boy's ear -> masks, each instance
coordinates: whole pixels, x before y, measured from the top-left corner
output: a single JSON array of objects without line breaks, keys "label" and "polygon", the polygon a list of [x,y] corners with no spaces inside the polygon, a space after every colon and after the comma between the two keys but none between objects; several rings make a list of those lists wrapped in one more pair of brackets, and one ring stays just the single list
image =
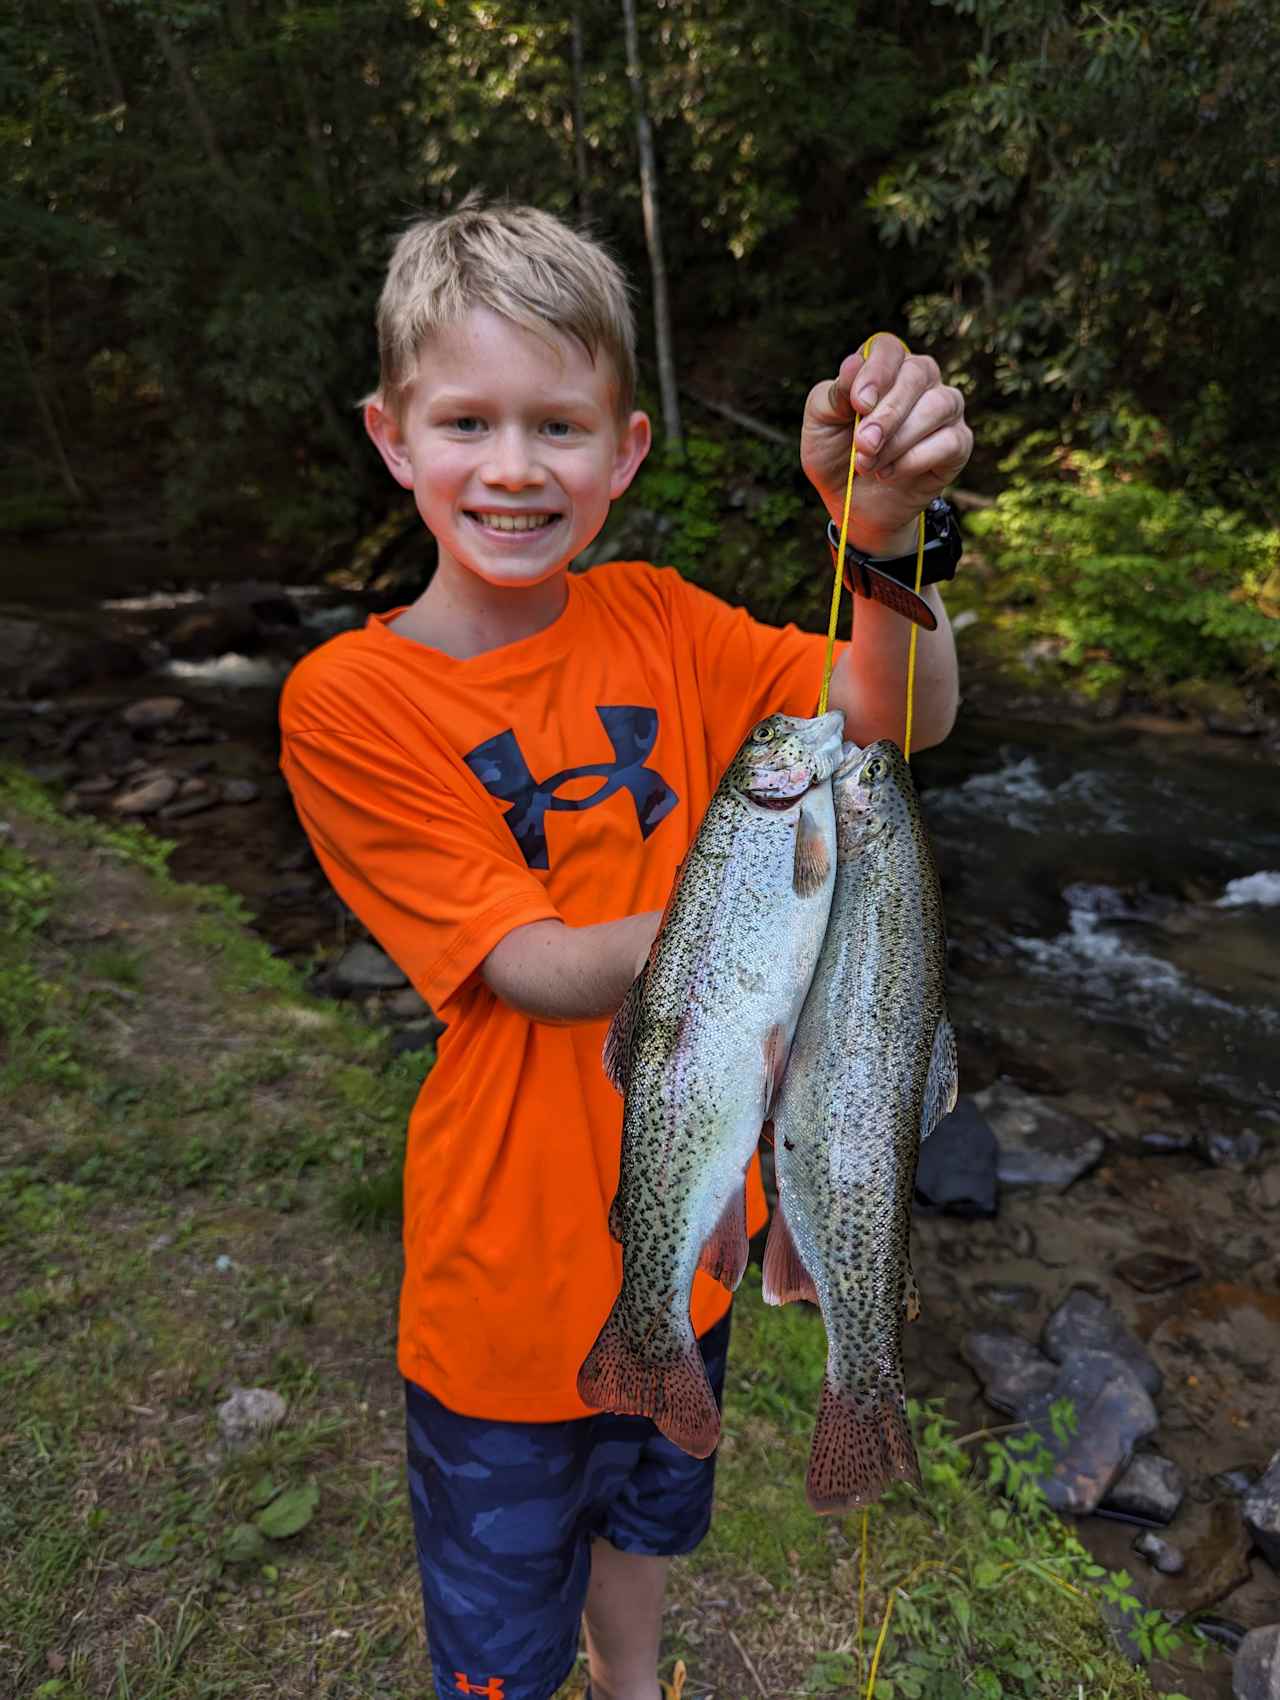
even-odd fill
[{"label": "boy's ear", "polygon": [[621,429],[610,481],[610,499],[615,500],[625,492],[649,451],[652,443],[652,431],[648,414],[635,410]]},{"label": "boy's ear", "polygon": [[380,396],[376,396],[364,407],[364,422],[368,434],[378,449],[393,476],[404,488],[412,489],[414,482],[413,468],[399,423],[394,414],[386,408]]}]

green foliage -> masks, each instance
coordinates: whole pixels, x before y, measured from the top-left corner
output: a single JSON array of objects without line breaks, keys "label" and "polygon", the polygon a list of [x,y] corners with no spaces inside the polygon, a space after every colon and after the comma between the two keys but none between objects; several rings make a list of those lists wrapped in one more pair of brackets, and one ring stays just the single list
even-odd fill
[{"label": "green foliage", "polygon": [[992,509],[969,517],[968,528],[984,549],[998,576],[985,595],[1009,608],[1008,620],[1029,637],[1052,639],[1060,659],[1095,689],[1118,683],[1161,688],[1192,679],[1217,678],[1275,684],[1280,678],[1280,624],[1274,616],[1274,573],[1280,557],[1280,533],[1254,524],[1242,512],[1204,505],[1179,489],[1162,488],[1119,456],[1077,450],[1068,454],[1033,438],[1006,465],[1011,481]]}]

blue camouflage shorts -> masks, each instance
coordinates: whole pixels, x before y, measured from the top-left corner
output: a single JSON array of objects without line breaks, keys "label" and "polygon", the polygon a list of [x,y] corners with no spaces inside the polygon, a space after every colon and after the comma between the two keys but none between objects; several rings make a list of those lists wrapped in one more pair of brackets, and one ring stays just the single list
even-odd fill
[{"label": "blue camouflage shorts", "polygon": [[[468,1417],[454,1413],[414,1383],[406,1382],[408,1477],[433,1676],[439,1700],[462,1694],[493,1700],[550,1700],[574,1665],[589,1578],[591,1540],[600,1535],[621,1551],[658,1557],[686,1553],[697,1547],[710,1524],[715,1458],[693,1459],[666,1439],[647,1418],[606,1414],[558,1422],[520,1423]],[[728,1315],[699,1342],[718,1404],[722,1398],[729,1332]]]}]

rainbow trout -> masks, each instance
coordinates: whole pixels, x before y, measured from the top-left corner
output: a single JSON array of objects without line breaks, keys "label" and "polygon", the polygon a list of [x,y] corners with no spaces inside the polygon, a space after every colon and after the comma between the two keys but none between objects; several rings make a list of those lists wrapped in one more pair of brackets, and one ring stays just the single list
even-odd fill
[{"label": "rainbow trout", "polygon": [[827,936],[798,1027],[773,1120],[778,1197],[763,1264],[764,1298],[773,1304],[804,1297],[820,1305],[828,1338],[828,1359],[810,1455],[806,1497],[818,1512],[835,1512],[871,1502],[895,1479],[921,1480],[906,1417],[901,1357],[902,1313],[918,1313],[918,1298],[909,1260],[910,1213],[920,1141],[954,1105],[957,1086],[956,1046],[944,1003],[945,941],[939,882],[907,763],[896,744],[882,739],[861,750],[851,745],[833,779],[837,845],[836,881]]},{"label": "rainbow trout", "polygon": [[622,1288],[578,1376],[578,1390],[585,1404],[650,1417],[673,1442],[695,1456],[707,1456],[719,1441],[719,1416],[690,1320],[689,1301],[695,1270],[700,1266],[733,1290],[747,1261],[745,1173],[778,1086],[798,1017],[822,945],[835,877],[835,838],[830,776],[840,758],[842,715],[831,712],[812,720],[773,715],[753,728],[714,794],[675,885],[647,963],[609,1029],[603,1062],[625,1099],[619,1185],[610,1213],[610,1230],[623,1246]]}]

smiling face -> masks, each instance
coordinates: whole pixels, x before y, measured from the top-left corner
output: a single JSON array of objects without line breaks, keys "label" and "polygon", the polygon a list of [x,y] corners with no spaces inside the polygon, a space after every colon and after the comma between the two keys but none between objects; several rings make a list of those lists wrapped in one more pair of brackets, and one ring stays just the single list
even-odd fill
[{"label": "smiling face", "polygon": [[439,545],[438,574],[471,573],[492,587],[530,587],[560,574],[601,529],[612,501],[626,490],[650,445],[649,421],[643,412],[618,420],[611,366],[604,355],[593,361],[582,346],[568,338],[543,339],[486,308],[475,308],[459,323],[435,333],[419,354],[417,375],[409,384],[398,418],[376,401],[365,410],[368,430],[398,482],[413,491],[419,513]]}]

